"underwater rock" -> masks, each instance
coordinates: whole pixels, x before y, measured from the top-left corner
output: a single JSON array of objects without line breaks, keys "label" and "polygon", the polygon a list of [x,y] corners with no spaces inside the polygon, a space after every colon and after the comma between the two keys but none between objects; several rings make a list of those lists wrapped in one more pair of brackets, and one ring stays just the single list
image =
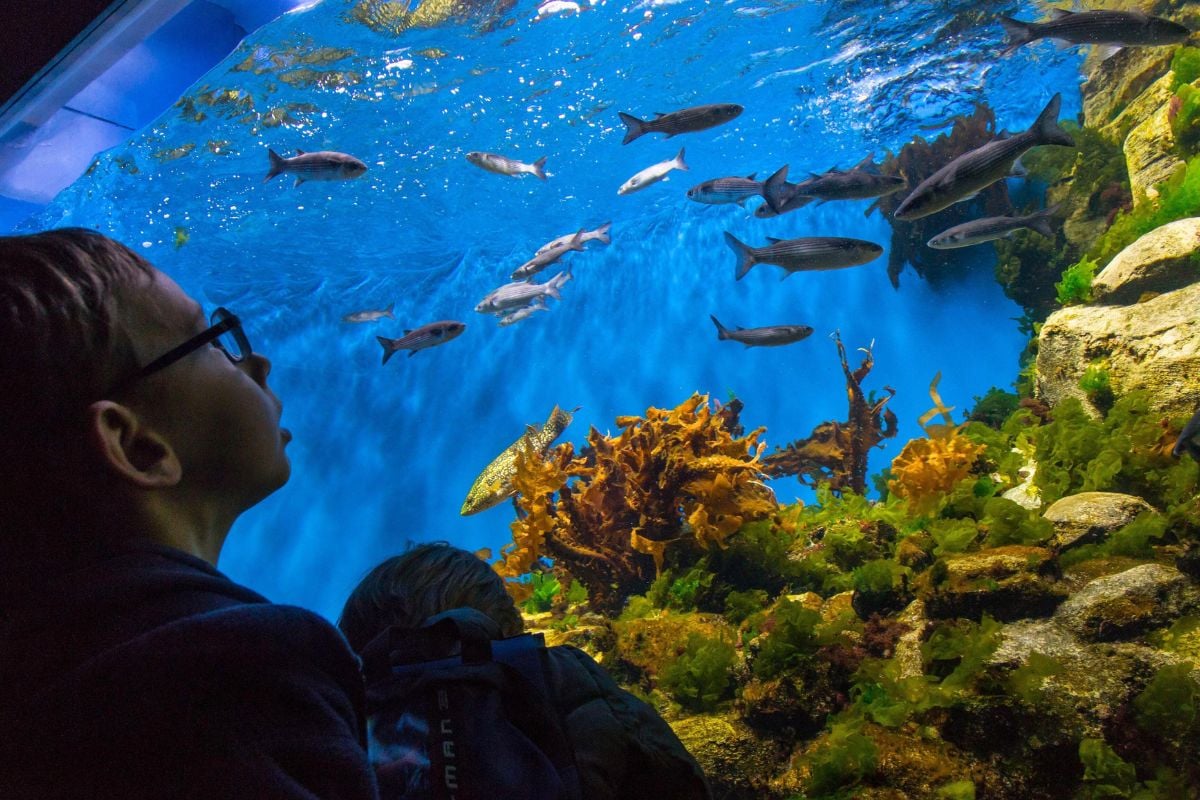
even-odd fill
[{"label": "underwater rock", "polygon": [[1131,130],[1125,141],[1124,149],[1132,194],[1134,209],[1158,197],[1158,192],[1154,187],[1166,182],[1186,166],[1175,151],[1176,140],[1169,118],[1169,104],[1164,103],[1147,118]]},{"label": "underwater rock", "polygon": [[1054,525],[1055,536],[1051,543],[1060,552],[1076,546],[1100,542],[1109,534],[1130,522],[1140,513],[1154,510],[1151,505],[1139,497],[1120,493],[1106,492],[1083,492],[1057,500],[1042,515]]},{"label": "underwater rock", "polygon": [[736,641],[735,631],[718,615],[713,614],[664,612],[656,616],[629,620],[617,620],[612,624],[616,637],[616,646],[612,654],[627,668],[632,668],[629,682],[647,685],[664,672],[671,662],[684,652],[690,635],[698,634],[706,639],[723,639],[730,642]]},{"label": "underwater rock", "polygon": [[[1169,71],[1152,83],[1121,110],[1111,122],[1102,125],[1099,129],[1101,135],[1114,144],[1123,144],[1129,134],[1135,127],[1155,113],[1160,107],[1169,102],[1173,93],[1172,84],[1175,74]],[[1159,66],[1157,60],[1154,65]]]},{"label": "underwater rock", "polygon": [[736,707],[747,724],[757,730],[791,740],[811,737],[822,729],[828,715],[835,713],[845,704],[825,680],[805,680],[799,675],[785,675],[765,680],[752,679],[743,685]]},{"label": "underwater rock", "polygon": [[[1056,584],[1055,576],[1056,566],[1052,552],[1047,548],[1016,545],[1009,545],[966,554],[944,557],[941,570],[935,565],[931,573],[941,572],[943,579],[923,595],[929,617],[936,619],[963,617],[978,620],[984,613],[1002,621],[1048,616],[1067,596],[1066,590]],[[932,576],[927,582],[918,581],[918,586],[932,582]]]},{"label": "underwater rock", "polygon": [[1167,223],[1145,234],[1116,255],[1092,282],[1092,298],[1094,303],[1108,305],[1132,304],[1148,292],[1159,294],[1178,289],[1200,280],[1200,218],[1194,217]]},{"label": "underwater rock", "polygon": [[909,629],[897,639],[893,656],[899,666],[899,678],[904,679],[921,677],[924,673],[924,668],[921,650],[921,644],[925,639],[928,622],[924,601],[916,598],[895,619]]},{"label": "underwater rock", "polygon": [[1200,283],[1196,283],[1131,306],[1070,306],[1053,313],[1042,326],[1038,341],[1035,396],[1052,407],[1068,397],[1077,397],[1091,414],[1100,415],[1078,382],[1092,361],[1105,359],[1112,392],[1118,397],[1136,389],[1148,390],[1151,410],[1188,418],[1195,412],[1195,398],[1200,392],[1200,321],[1195,310],[1200,307]]},{"label": "underwater rock", "polygon": [[578,623],[569,626],[555,627],[526,626],[527,632],[542,632],[547,646],[568,645],[579,648],[599,662],[604,662],[607,653],[611,652],[616,646],[616,635],[610,623],[602,619],[597,621],[581,618]]},{"label": "underwater rock", "polygon": [[[1169,70],[1173,51],[1169,48],[1147,48],[1129,47],[1095,65],[1082,86],[1084,126],[1103,129],[1136,103],[1141,95]],[[1105,131],[1106,136],[1111,133],[1113,143],[1120,143],[1128,132],[1128,126],[1123,135],[1118,128]]]},{"label": "underwater rock", "polygon": [[687,717],[672,723],[672,728],[686,748],[700,764],[709,780],[715,797],[733,800],[770,800],[780,795],[768,789],[768,778],[775,772],[780,756],[774,743],[761,738],[734,714]]},{"label": "underwater rock", "polygon": [[1138,566],[1120,573],[1093,580],[1059,607],[1054,616],[1056,622],[1085,640],[1094,641],[1112,641],[1133,638],[1149,630],[1167,625],[1178,617],[1200,608],[1200,589],[1185,575],[1173,567],[1152,563]]}]

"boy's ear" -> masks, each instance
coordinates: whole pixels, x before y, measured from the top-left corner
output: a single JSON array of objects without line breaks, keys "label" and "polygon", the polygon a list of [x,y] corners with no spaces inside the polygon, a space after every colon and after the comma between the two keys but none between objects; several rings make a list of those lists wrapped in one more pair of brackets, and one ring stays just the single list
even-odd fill
[{"label": "boy's ear", "polygon": [[176,454],[168,441],[150,427],[129,407],[103,399],[90,405],[88,411],[88,434],[91,447],[104,466],[115,474],[141,488],[150,489],[171,487],[178,484],[182,476],[182,467]]}]

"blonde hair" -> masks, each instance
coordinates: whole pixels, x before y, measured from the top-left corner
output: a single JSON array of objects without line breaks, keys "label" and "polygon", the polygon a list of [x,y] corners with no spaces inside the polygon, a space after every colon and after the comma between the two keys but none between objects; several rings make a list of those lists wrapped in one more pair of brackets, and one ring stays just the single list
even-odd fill
[{"label": "blonde hair", "polygon": [[470,607],[482,612],[498,624],[503,636],[519,635],[523,630],[523,621],[501,578],[487,563],[470,552],[441,541],[412,547],[404,553],[386,560],[371,570],[351,593],[338,620],[338,625],[355,651],[360,652],[374,638],[391,625],[415,629],[430,617],[453,608]]}]

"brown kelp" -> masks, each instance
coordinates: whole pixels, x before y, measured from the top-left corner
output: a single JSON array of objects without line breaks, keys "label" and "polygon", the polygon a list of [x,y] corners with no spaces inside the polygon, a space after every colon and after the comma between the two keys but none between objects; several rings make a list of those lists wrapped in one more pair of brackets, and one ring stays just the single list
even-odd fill
[{"label": "brown kelp", "polygon": [[860,493],[865,492],[868,452],[882,440],[896,435],[897,417],[885,406],[896,391],[890,387],[884,387],[886,397],[876,398],[874,392],[867,396],[860,385],[875,364],[871,348],[862,348],[864,357],[859,367],[852,371],[848,364],[845,349],[839,335],[834,336],[846,382],[849,410],[848,419],[843,422],[826,421],[817,426],[809,437],[791,443],[763,459],[763,471],[771,477],[796,476],[802,483],[812,486],[827,482],[833,491],[851,490]]}]

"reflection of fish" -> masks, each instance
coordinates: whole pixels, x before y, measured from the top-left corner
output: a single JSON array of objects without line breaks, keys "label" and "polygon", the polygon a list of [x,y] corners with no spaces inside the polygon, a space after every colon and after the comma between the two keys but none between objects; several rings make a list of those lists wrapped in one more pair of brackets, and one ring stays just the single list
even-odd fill
[{"label": "reflection of fish", "polygon": [[531,304],[515,310],[501,317],[498,322],[498,326],[509,326],[528,318],[538,311],[549,311],[544,298],[540,297]]},{"label": "reflection of fish", "polygon": [[466,516],[494,507],[515,494],[510,481],[516,471],[516,456],[522,451],[532,454],[543,455],[570,423],[573,415],[555,406],[546,422],[539,431],[531,425],[527,426],[524,434],[492,461],[474,481],[459,513]]},{"label": "reflection of fish", "polygon": [[618,195],[623,195],[644,189],[652,184],[666,179],[669,172],[675,169],[687,171],[688,167],[684,161],[684,149],[682,148],[674,159],[657,163],[640,171],[625,182],[618,190]]},{"label": "reflection of fish", "polygon": [[385,318],[389,318],[394,319],[393,311],[394,307],[394,302],[384,309],[380,310],[363,310],[347,314],[342,317],[342,321],[348,323],[356,323],[373,322]]},{"label": "reflection of fish", "polygon": [[743,343],[746,347],[759,346],[778,346],[793,343],[808,337],[813,333],[813,327],[801,325],[780,325],[760,327],[747,329],[739,327],[732,331],[724,327],[713,314],[709,316],[718,330],[718,340],[731,340]]},{"label": "reflection of fish", "polygon": [[645,121],[624,112],[619,112],[620,119],[628,128],[622,144],[626,144],[648,133],[665,133],[668,139],[678,134],[703,130],[725,123],[737,117],[743,110],[742,106],[735,104],[710,104],[685,109],[669,113],[656,113],[654,120]]},{"label": "reflection of fish", "polygon": [[476,305],[475,311],[481,313],[502,313],[510,309],[522,308],[537,299],[549,296],[561,301],[559,290],[571,277],[569,270],[558,273],[548,281],[542,284],[527,282],[514,282],[495,289]]},{"label": "reflection of fish", "polygon": [[932,214],[958,202],[969,199],[981,190],[1009,174],[1014,161],[1032,147],[1050,144],[1074,146],[1074,139],[1057,125],[1057,119],[1061,103],[1061,95],[1056,93],[1028,130],[1007,138],[996,139],[957,157],[920,183],[895,211],[894,217],[899,220],[915,220]]},{"label": "reflection of fish", "polygon": [[[582,234],[582,242],[586,243],[590,241],[598,241],[605,245],[610,244],[609,232],[611,228],[611,222],[608,222],[591,231],[584,231]],[[573,239],[575,235],[573,232],[559,237],[543,245],[536,251],[535,255],[539,255],[555,247],[560,247]]]},{"label": "reflection of fish", "polygon": [[1179,457],[1186,453],[1190,454],[1194,460],[1200,462],[1200,411],[1198,411],[1185,426],[1177,440],[1172,452],[1174,456]]},{"label": "reflection of fish", "polygon": [[1115,45],[1120,46],[1159,46],[1175,44],[1185,41],[1191,34],[1189,29],[1172,21],[1138,12],[1107,11],[1101,10],[1074,12],[1058,9],[1051,9],[1052,20],[1042,23],[1022,22],[1003,15],[999,18],[1009,37],[1009,45],[1005,52],[1010,52],[1027,43],[1044,38],[1054,39],[1074,44]]},{"label": "reflection of fish", "polygon": [[689,189],[687,193],[688,198],[697,202],[714,205],[719,204],[734,203],[743,204],[747,199],[760,195],[762,190],[762,183],[755,179],[755,174],[753,173],[746,177],[726,177],[709,180]]},{"label": "reflection of fish", "polygon": [[308,152],[298,149],[296,157],[288,158],[279,156],[273,149],[269,149],[270,168],[263,183],[284,172],[296,174],[295,187],[306,181],[326,181],[355,179],[365,173],[367,166],[360,160],[347,154],[333,151]]},{"label": "reflection of fish", "polygon": [[391,339],[380,336],[376,337],[383,349],[382,363],[386,364],[393,354],[399,350],[405,349],[409,350],[409,358],[419,350],[445,343],[461,334],[465,329],[465,323],[449,320],[445,320],[428,324],[412,330],[405,330],[403,338]]},{"label": "reflection of fish", "polygon": [[951,249],[965,247],[1005,237],[1022,228],[1029,228],[1048,238],[1053,238],[1055,233],[1052,223],[1054,213],[1058,210],[1058,205],[1024,216],[1002,216],[977,219],[949,228],[931,239],[927,244],[932,249]]},{"label": "reflection of fish", "polygon": [[766,263],[782,267],[787,271],[785,278],[793,272],[828,270],[860,265],[875,259],[884,252],[881,246],[868,241],[848,238],[830,237],[813,237],[784,240],[768,237],[771,244],[765,247],[755,248],[748,246],[726,231],[725,240],[739,258],[735,277],[740,280],[755,264]]},{"label": "reflection of fish", "polygon": [[542,157],[532,164],[525,163],[502,155],[475,151],[466,153],[467,160],[474,165],[484,170],[498,174],[517,177],[527,173],[532,174],[544,181],[547,177],[544,168],[546,161],[546,157]]},{"label": "reflection of fish", "polygon": [[566,252],[571,250],[580,251],[584,249],[583,242],[584,229],[580,229],[569,241],[558,246],[541,251],[514,271],[511,276],[512,280],[524,280],[530,278],[548,266],[558,261]]}]

